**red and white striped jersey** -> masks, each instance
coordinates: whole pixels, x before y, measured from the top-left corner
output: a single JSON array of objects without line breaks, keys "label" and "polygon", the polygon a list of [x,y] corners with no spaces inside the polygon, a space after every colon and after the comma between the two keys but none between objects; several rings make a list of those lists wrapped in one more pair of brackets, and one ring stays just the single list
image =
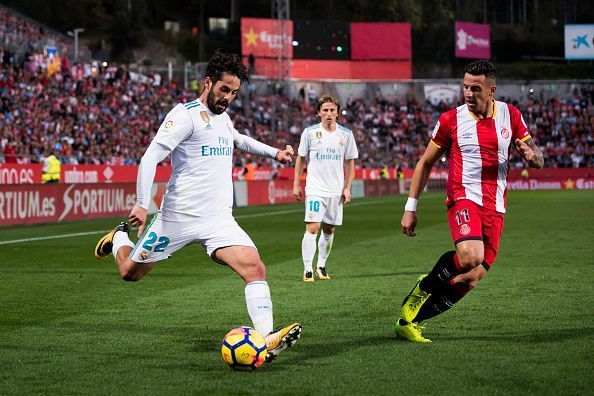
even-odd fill
[{"label": "red and white striped jersey", "polygon": [[520,112],[516,107],[500,101],[494,101],[493,118],[479,119],[469,111],[466,104],[460,106],[444,113],[440,116],[432,135],[431,143],[440,148],[446,148],[449,162],[449,173],[446,188],[448,205],[454,201],[462,199],[468,199],[486,208],[495,210],[502,213],[506,212],[506,190],[510,150],[516,139],[524,141],[531,137]]}]

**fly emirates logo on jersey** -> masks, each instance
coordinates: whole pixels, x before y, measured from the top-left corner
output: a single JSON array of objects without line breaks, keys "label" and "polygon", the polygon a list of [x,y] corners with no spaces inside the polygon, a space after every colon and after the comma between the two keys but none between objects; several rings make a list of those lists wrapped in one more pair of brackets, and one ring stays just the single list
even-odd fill
[{"label": "fly emirates logo on jersey", "polygon": [[234,147],[231,143],[230,139],[226,137],[219,136],[218,141],[216,145],[201,145],[201,156],[205,157],[218,156],[232,156]]},{"label": "fly emirates logo on jersey", "polygon": [[342,160],[342,155],[337,149],[333,148],[326,148],[326,150],[321,152],[316,152],[315,157],[317,160],[321,160],[338,161]]}]

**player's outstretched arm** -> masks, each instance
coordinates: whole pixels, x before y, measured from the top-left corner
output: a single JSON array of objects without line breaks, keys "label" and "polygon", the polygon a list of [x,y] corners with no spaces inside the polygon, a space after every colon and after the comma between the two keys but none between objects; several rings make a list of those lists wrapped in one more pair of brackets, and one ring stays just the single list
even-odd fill
[{"label": "player's outstretched arm", "polygon": [[416,205],[419,198],[428,181],[432,168],[436,161],[440,159],[446,150],[434,144],[430,143],[422,157],[417,164],[411,180],[411,185],[409,191],[409,197],[402,217],[401,224],[403,234],[413,237],[416,235],[415,230],[417,224]]},{"label": "player's outstretched arm", "polygon": [[538,148],[531,137],[525,141],[521,141],[520,139],[516,139],[515,144],[517,149],[520,154],[528,163],[530,167],[538,169],[542,168],[544,164],[544,158],[543,154],[539,148]]},{"label": "player's outstretched arm", "polygon": [[293,194],[295,198],[299,201],[303,201],[303,195],[301,187],[301,178],[305,165],[305,158],[301,156],[297,155],[295,163],[294,181],[293,188]]}]

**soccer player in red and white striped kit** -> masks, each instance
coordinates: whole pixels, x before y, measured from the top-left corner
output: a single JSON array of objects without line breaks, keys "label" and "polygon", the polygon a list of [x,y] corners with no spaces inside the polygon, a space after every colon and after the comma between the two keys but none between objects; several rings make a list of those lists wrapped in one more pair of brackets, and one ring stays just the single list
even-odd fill
[{"label": "soccer player in red and white striped kit", "polygon": [[515,106],[493,99],[496,89],[496,70],[493,63],[479,59],[466,66],[463,82],[464,104],[441,115],[424,154],[416,166],[411,182],[409,195],[401,222],[402,233],[414,238],[417,223],[416,208],[419,197],[426,185],[433,165],[445,154],[448,159],[449,173],[446,187],[448,220],[455,250],[444,253],[429,273],[419,277],[414,287],[403,302],[401,316],[395,328],[398,337],[415,342],[431,342],[421,334],[420,323],[444,312],[450,308],[478,284],[493,264],[497,254],[506,208],[506,188],[510,152],[513,145],[530,167],[539,168],[543,166],[543,154],[533,141],[520,112]]}]

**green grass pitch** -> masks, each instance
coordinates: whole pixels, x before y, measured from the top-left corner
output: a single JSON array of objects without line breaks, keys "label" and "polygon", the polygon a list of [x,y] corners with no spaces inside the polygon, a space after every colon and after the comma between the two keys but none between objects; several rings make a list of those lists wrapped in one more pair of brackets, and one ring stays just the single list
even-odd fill
[{"label": "green grass pitch", "polygon": [[[464,394],[591,394],[594,387],[594,191],[564,191],[556,192],[509,192],[509,206],[497,263],[477,289],[446,314],[429,321],[424,334],[435,342],[425,346],[397,340],[392,333],[401,302],[419,274],[427,272],[441,253],[452,248],[445,215],[444,194],[424,194],[419,204],[417,238],[406,238],[398,229],[405,196],[354,200],[345,210],[345,224],[337,230],[328,270],[333,280],[302,284],[301,241],[304,230],[302,204],[235,209],[238,221],[254,240],[267,267],[277,326],[300,320],[304,328],[300,342],[270,364],[250,373],[232,371],[220,358],[220,342],[225,333],[235,326],[249,324],[241,279],[229,269],[211,262],[198,245],[186,247],[135,284],[119,280],[112,257],[100,262],[91,255],[102,230],[111,229],[120,219],[0,229],[0,394],[142,394],[173,395],[196,394],[220,395],[283,394],[289,395]],[[15,243],[5,241],[85,232],[80,236]]]}]

